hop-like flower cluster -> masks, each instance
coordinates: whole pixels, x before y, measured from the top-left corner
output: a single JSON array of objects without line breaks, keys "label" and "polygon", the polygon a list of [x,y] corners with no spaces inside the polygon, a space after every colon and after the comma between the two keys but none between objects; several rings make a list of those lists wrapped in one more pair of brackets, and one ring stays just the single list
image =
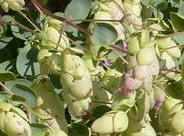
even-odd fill
[{"label": "hop-like flower cluster", "polygon": [[22,135],[31,136],[32,134],[30,125],[28,124],[28,120],[26,115],[22,110],[18,108],[13,106],[12,104],[2,101],[0,103],[0,110],[1,108],[0,115],[0,130],[6,134],[10,136],[17,136]]},{"label": "hop-like flower cluster", "polygon": [[1,8],[6,12],[10,11],[8,10],[10,9],[15,11],[19,11],[22,10],[22,9],[25,4],[24,0],[1,0],[0,3]]}]

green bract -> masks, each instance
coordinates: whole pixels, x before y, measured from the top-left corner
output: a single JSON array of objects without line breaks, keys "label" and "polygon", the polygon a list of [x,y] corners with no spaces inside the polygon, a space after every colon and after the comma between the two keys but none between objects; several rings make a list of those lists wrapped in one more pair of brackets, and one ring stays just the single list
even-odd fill
[{"label": "green bract", "polygon": [[100,134],[105,134],[117,132],[122,132],[126,130],[128,126],[128,118],[126,114],[122,111],[113,111],[108,113],[107,113],[101,117],[96,120],[92,125],[91,128],[93,132],[102,133]]}]

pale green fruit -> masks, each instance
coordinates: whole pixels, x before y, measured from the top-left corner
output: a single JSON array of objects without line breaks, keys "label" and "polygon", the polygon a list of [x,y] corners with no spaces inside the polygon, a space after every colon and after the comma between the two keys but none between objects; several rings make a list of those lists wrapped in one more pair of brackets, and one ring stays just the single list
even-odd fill
[{"label": "pale green fruit", "polygon": [[129,40],[128,47],[128,53],[133,54],[137,53],[140,49],[139,48],[139,42],[137,37],[133,37]]},{"label": "pale green fruit", "polygon": [[48,17],[48,21],[51,26],[57,29],[60,29],[62,24],[63,23],[59,20],[55,19],[51,17]]},{"label": "pale green fruit", "polygon": [[172,40],[171,37],[163,37],[165,38],[160,38],[156,40],[158,46],[161,48],[165,49],[169,47],[171,43]]},{"label": "pale green fruit", "polygon": [[175,47],[178,45],[174,45],[174,47],[170,46],[169,49],[166,50],[167,53],[174,58],[179,58],[181,56],[181,52],[179,48],[180,47]]},{"label": "pale green fruit", "polygon": [[162,111],[165,117],[166,117],[167,114],[168,116],[169,111],[179,103],[181,103],[181,100],[170,97],[167,97],[164,102],[161,108],[163,111]]},{"label": "pale green fruit", "polygon": [[[67,47],[69,47],[69,41],[67,37],[62,34],[60,34],[60,32],[56,29],[54,27],[50,27],[50,26],[46,28],[46,34],[48,39],[45,40],[48,40],[50,46],[51,46],[56,49],[56,47],[58,51],[62,51]],[[56,44],[60,43],[59,44],[59,45]],[[60,37],[61,35],[61,39]]]},{"label": "pale green fruit", "polygon": [[124,77],[124,78],[123,82],[126,88],[126,89],[131,90],[135,90],[139,88],[141,86],[142,82],[142,81],[132,77],[130,75],[126,74]]},{"label": "pale green fruit", "polygon": [[152,74],[149,68],[150,67],[145,65],[143,66],[136,66],[133,70],[133,77],[134,77],[139,80],[144,80],[144,79],[152,76]]},{"label": "pale green fruit", "polygon": [[[97,11],[99,12],[95,13],[94,19],[96,20],[111,20],[112,18],[111,14],[105,11]],[[105,21],[103,21],[103,22],[104,22]]]},{"label": "pale green fruit", "polygon": [[149,31],[146,29],[141,32],[139,37],[140,47],[143,48],[147,46],[148,46],[148,45],[150,41]]},{"label": "pale green fruit", "polygon": [[155,58],[155,52],[154,47],[146,47],[142,49],[137,53],[137,60],[139,65],[149,65],[153,63]]},{"label": "pale green fruit", "polygon": [[113,117],[114,115],[112,114],[108,114],[110,115],[105,115],[99,118],[94,121],[91,127],[91,131],[93,132],[100,133],[113,133]]},{"label": "pale green fruit", "polygon": [[8,4],[9,5],[7,2],[3,2],[2,4],[1,2],[1,8],[6,12],[10,11],[9,10]]},{"label": "pale green fruit", "polygon": [[55,61],[56,56],[58,56],[57,54],[53,55],[52,53],[45,49],[42,49],[38,52],[37,57],[37,58],[39,62],[40,66],[40,70],[42,74],[59,74],[60,68],[58,66],[55,62]]},{"label": "pale green fruit", "polygon": [[28,120],[27,116],[24,111],[19,108],[15,107],[12,107],[10,111],[15,113],[21,117],[25,120],[28,121],[29,119]]},{"label": "pale green fruit", "polygon": [[92,99],[88,98],[86,99],[75,101],[73,103],[71,108],[69,104],[68,106],[70,107],[68,107],[71,112],[71,114],[75,117],[80,117],[87,114],[87,112],[89,109],[89,104],[91,100]]},{"label": "pale green fruit", "polygon": [[164,52],[163,53],[161,59],[165,60],[166,61],[166,65],[167,69],[171,69],[175,67],[175,61],[174,60],[168,53]]},{"label": "pale green fruit", "polygon": [[114,125],[113,128],[114,126],[114,132],[122,132],[126,130],[128,126],[128,121],[129,121],[127,116],[126,113],[125,113],[121,111],[120,113],[120,111],[118,112],[114,115],[113,119],[114,123],[113,121]]},{"label": "pale green fruit", "polygon": [[110,6],[110,10],[108,11],[112,16],[112,20],[121,20],[124,14],[122,11],[123,7],[123,4],[121,0],[117,0],[113,1],[103,3],[106,4],[109,8]]},{"label": "pale green fruit", "polygon": [[67,135],[64,131],[57,129],[55,129],[49,133],[49,136],[67,136]]},{"label": "pale green fruit", "polygon": [[0,111],[6,111],[6,112],[10,111],[10,110],[13,106],[13,105],[4,101],[0,101]]},{"label": "pale green fruit", "polygon": [[126,130],[128,126],[128,121],[129,121],[127,116],[125,112],[121,111],[115,111],[107,113],[106,114],[94,121],[91,127],[92,132],[101,133],[109,133],[122,132]]},{"label": "pale green fruit", "polygon": [[[171,119],[172,119],[169,113],[173,107],[174,107],[178,104],[181,103],[181,100],[170,97],[167,97],[163,103],[159,111],[159,117],[158,115],[159,119],[158,122],[162,131],[164,131],[170,128],[167,127],[169,127]],[[176,109],[176,113],[177,111],[179,109]],[[173,110],[172,112],[174,113],[175,111]]]},{"label": "pale green fruit", "polygon": [[31,129],[28,123],[22,118],[18,115],[12,112],[8,112],[5,114],[4,127],[4,132],[9,136],[18,136],[22,135],[31,136]]},{"label": "pale green fruit", "polygon": [[129,57],[128,55],[127,61],[130,63],[126,66],[128,70],[132,69],[137,66],[138,66],[138,64],[137,60],[136,55],[130,55]]},{"label": "pale green fruit", "polygon": [[178,134],[182,133],[183,131],[184,133],[184,122],[183,124],[184,120],[184,110],[181,110],[177,112],[172,118],[171,123],[171,127],[170,125],[171,129],[171,132]]},{"label": "pale green fruit", "polygon": [[143,86],[145,90],[149,93],[153,90],[153,84],[152,86],[153,77],[151,76],[146,78],[143,80]]},{"label": "pale green fruit", "polygon": [[84,99],[92,95],[92,84],[89,73],[88,72],[87,70],[86,73],[82,78],[82,79],[75,80],[71,75],[65,72],[62,72],[60,77],[60,81],[62,85],[64,90],[69,92],[70,93],[75,97],[78,99]]},{"label": "pale green fruit", "polygon": [[66,50],[65,50],[62,55],[61,60],[61,69],[66,72],[72,76],[73,76],[74,79],[81,79],[84,75],[85,73],[86,75],[87,67],[85,65],[84,61],[79,56],[72,54]]},{"label": "pale green fruit", "polygon": [[25,4],[24,0],[5,0],[8,4],[9,8],[15,11],[20,11],[23,7]]},{"label": "pale green fruit", "polygon": [[53,55],[53,53],[49,52],[50,51],[46,49],[43,49],[39,50],[39,51],[37,55],[37,60],[40,61],[46,57],[49,57]]},{"label": "pale green fruit", "polygon": [[156,56],[155,57],[154,62],[150,65],[149,66],[150,72],[151,70],[152,75],[157,76],[158,76],[158,75],[160,71],[159,61],[158,60]]},{"label": "pale green fruit", "polygon": [[183,103],[179,103],[177,104],[173,107],[172,107],[168,113],[168,116],[171,116],[177,113],[181,110],[183,109]]}]

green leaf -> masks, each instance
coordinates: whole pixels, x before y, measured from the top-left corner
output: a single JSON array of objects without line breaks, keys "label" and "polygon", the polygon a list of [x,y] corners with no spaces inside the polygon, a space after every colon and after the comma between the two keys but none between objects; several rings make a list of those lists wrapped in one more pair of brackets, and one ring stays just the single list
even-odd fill
[{"label": "green leaf", "polygon": [[[85,19],[88,15],[90,11],[92,2],[92,0],[72,0],[67,6],[65,10],[65,15],[66,19],[74,20],[79,19]],[[79,23],[81,22],[76,22]]]},{"label": "green leaf", "polygon": [[166,93],[170,96],[177,99],[181,99],[184,95],[184,80],[183,79],[178,82],[174,81],[170,81],[166,87]]},{"label": "green leaf", "polygon": [[64,103],[60,100],[60,98],[56,93],[54,89],[53,85],[49,79],[47,78],[42,78],[41,80],[33,84],[31,87],[34,91],[38,97],[43,103],[40,103],[40,108],[47,109],[51,110],[50,111],[50,115],[54,117],[58,117],[56,119],[56,121],[60,127],[61,128],[66,131],[67,124],[64,113],[65,113],[64,107]]},{"label": "green leaf", "polygon": [[178,11],[178,14],[184,16],[184,2],[182,1]]},{"label": "green leaf", "polygon": [[101,46],[106,46],[111,44],[116,40],[117,36],[117,32],[113,26],[108,24],[102,23],[96,23],[94,27],[93,34],[91,38],[92,42],[96,45]]},{"label": "green leaf", "polygon": [[22,84],[15,84],[12,89],[12,92],[16,94],[17,95],[19,95],[26,99],[26,104],[33,108],[37,106],[37,98],[33,90],[30,88]]},{"label": "green leaf", "polygon": [[[38,62],[34,62],[35,54],[33,51],[31,56],[31,54],[29,54],[31,50],[31,47],[28,43],[24,48],[20,48],[19,50],[19,54],[17,58],[16,65],[17,70],[22,77],[24,77],[28,75],[34,76],[39,74],[40,73],[40,69],[39,64]],[[30,58],[31,57],[33,58]]]},{"label": "green leaf", "polygon": [[0,41],[0,49],[2,49],[7,46],[9,42],[14,38],[12,37],[3,37],[5,38],[1,38]]},{"label": "green leaf", "polygon": [[85,126],[81,124],[77,123],[73,123],[69,129],[69,136],[89,136],[89,129]]},{"label": "green leaf", "polygon": [[183,31],[184,29],[184,24],[183,26],[184,22],[184,16],[182,16],[176,13],[172,12],[170,12],[170,17],[172,25],[175,31]]},{"label": "green leaf", "polygon": [[0,94],[0,101],[8,100],[7,99],[11,96],[9,94],[2,92]]},{"label": "green leaf", "polygon": [[32,136],[45,136],[47,131],[47,126],[43,124],[33,123],[31,124],[30,124],[32,132]]},{"label": "green leaf", "polygon": [[178,44],[183,45],[184,43],[184,34],[182,33],[180,34],[179,34],[173,37],[176,41]]},{"label": "green leaf", "polygon": [[0,75],[0,81],[3,82],[7,81],[16,80],[16,75],[13,75],[15,74],[9,71],[3,71],[5,72],[1,72]]},{"label": "green leaf", "polygon": [[4,23],[8,23],[12,21],[13,20],[12,16],[8,15],[4,15],[2,18],[2,20]]}]

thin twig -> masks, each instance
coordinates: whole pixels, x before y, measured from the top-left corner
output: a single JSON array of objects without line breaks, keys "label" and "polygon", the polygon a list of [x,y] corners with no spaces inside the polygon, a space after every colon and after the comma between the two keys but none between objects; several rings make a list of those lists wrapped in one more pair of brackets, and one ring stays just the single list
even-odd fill
[{"label": "thin twig", "polygon": [[13,95],[13,94],[10,89],[5,86],[2,82],[0,82],[0,86],[5,89],[4,90],[4,91],[9,94]]}]

